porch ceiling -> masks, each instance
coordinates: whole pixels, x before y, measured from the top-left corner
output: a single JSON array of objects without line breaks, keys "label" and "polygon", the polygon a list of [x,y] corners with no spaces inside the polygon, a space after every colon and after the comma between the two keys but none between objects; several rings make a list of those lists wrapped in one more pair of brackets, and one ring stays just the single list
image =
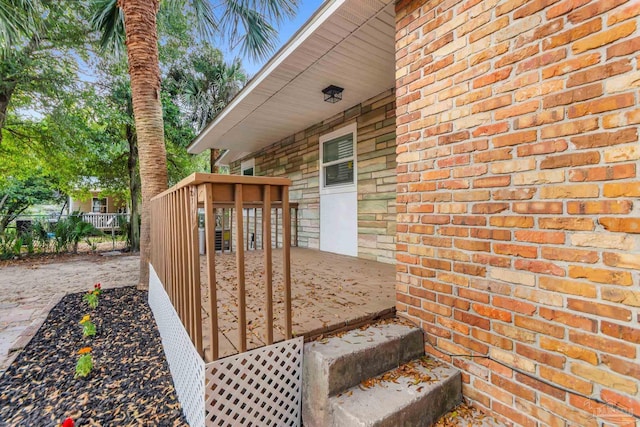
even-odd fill
[{"label": "porch ceiling", "polygon": [[[201,133],[188,148],[189,153],[198,153],[210,148],[230,149],[232,153],[227,159],[238,158],[239,152],[254,152],[275,142],[356,105],[394,86],[395,68],[395,21],[394,2],[390,0],[328,0],[292,38],[258,73],[228,106]],[[324,102],[322,89],[332,84],[344,88],[343,101],[333,104]]]}]

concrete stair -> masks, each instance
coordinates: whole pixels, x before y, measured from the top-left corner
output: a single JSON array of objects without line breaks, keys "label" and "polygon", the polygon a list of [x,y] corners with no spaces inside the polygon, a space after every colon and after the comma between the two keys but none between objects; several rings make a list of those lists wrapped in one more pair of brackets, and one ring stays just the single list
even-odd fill
[{"label": "concrete stair", "polygon": [[392,323],[350,331],[343,335],[306,344],[304,349],[302,414],[304,427],[364,427],[429,426],[461,401],[461,377],[459,371],[425,357],[422,331],[415,327]]}]

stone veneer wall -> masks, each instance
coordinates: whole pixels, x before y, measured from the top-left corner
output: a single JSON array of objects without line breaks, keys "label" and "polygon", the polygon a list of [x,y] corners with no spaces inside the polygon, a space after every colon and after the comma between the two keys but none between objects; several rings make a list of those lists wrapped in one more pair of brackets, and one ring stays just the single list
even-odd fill
[{"label": "stone veneer wall", "polygon": [[[255,157],[255,174],[259,176],[283,176],[291,179],[290,200],[299,203],[299,246],[319,249],[319,140],[320,136],[357,121],[358,201],[358,257],[385,262],[395,263],[395,219],[396,185],[395,98],[393,90],[388,90],[375,97],[294,135],[288,137],[248,157]],[[231,164],[231,173],[239,174],[240,170],[240,161]]]},{"label": "stone veneer wall", "polygon": [[[420,323],[432,345],[426,351],[448,361],[451,354],[475,354],[477,358],[452,357],[453,363],[463,371],[464,393],[478,405],[517,425],[589,426],[623,423],[625,415],[605,403],[640,417],[640,217],[639,145],[638,140],[640,71],[639,2],[626,0],[401,0],[396,4],[398,188],[397,310]],[[639,422],[626,416],[628,426]]]}]

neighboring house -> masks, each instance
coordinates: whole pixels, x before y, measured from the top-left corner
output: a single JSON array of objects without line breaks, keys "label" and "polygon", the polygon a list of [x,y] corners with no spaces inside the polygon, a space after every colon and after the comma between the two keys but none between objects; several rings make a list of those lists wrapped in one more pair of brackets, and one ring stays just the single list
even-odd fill
[{"label": "neighboring house", "polygon": [[79,212],[83,215],[83,220],[92,224],[99,229],[105,229],[118,228],[119,224],[118,215],[128,215],[128,208],[127,201],[117,197],[107,196],[102,195],[100,190],[90,190],[90,197],[79,199],[69,198],[67,213]]},{"label": "neighboring house", "polygon": [[[600,0],[485,0],[391,1],[329,0],[201,134],[188,149],[195,154],[209,148],[230,149],[223,159],[234,173],[290,177],[290,199],[300,205],[298,245],[397,264],[397,311],[419,323],[429,338],[428,353],[453,363],[464,372],[463,393],[477,405],[519,425],[594,425],[630,413],[640,416],[640,290],[640,256],[638,104],[640,38],[637,2]],[[324,102],[323,90],[333,85],[344,89],[339,102]],[[452,359],[450,355],[471,354],[481,357]]]}]

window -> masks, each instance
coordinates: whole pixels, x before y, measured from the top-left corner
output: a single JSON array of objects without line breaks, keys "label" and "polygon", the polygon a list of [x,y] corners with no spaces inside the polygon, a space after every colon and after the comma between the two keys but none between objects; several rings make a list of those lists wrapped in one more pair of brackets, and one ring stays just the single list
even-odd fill
[{"label": "window", "polygon": [[335,187],[341,187],[355,184],[355,124],[331,133],[320,138],[321,171],[322,187],[328,189]]},{"label": "window", "polygon": [[92,198],[92,212],[95,213],[107,213],[107,199],[105,198]]},{"label": "window", "polygon": [[255,174],[255,158],[253,158],[248,160],[241,162],[241,175],[246,176],[254,176]]}]

